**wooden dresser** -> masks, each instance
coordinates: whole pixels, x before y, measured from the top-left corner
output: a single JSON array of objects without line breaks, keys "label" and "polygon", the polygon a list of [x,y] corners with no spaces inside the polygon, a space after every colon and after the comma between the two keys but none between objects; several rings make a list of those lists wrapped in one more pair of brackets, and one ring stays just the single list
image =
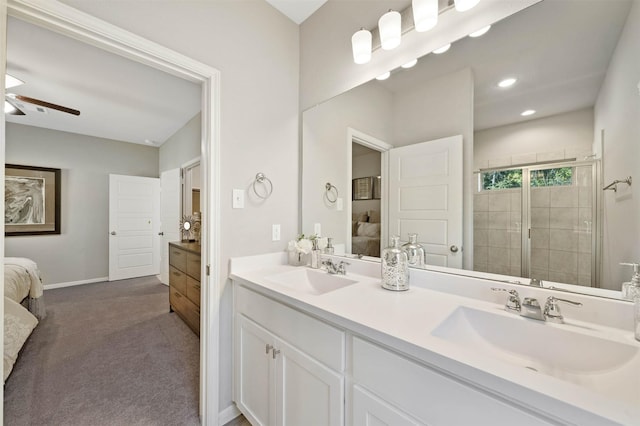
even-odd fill
[{"label": "wooden dresser", "polygon": [[169,273],[170,293],[169,298],[170,306],[170,310],[177,313],[192,330],[199,336],[200,326],[200,303],[201,295],[200,282],[201,268],[200,245],[195,243],[179,242],[171,242],[169,245]]}]

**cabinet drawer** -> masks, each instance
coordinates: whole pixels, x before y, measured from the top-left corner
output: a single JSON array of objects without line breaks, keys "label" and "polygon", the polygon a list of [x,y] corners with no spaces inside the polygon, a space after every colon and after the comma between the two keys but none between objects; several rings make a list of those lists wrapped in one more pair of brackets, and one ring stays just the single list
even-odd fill
[{"label": "cabinet drawer", "polygon": [[187,252],[183,250],[170,245],[169,248],[169,264],[182,271],[186,271],[187,259]]},{"label": "cabinet drawer", "polygon": [[195,305],[200,306],[201,290],[201,285],[199,281],[187,275],[186,286],[186,295]]},{"label": "cabinet drawer", "polygon": [[184,320],[187,325],[199,335],[200,325],[200,312],[199,307],[189,300],[184,294],[172,289],[170,292],[170,303],[176,313]]},{"label": "cabinet drawer", "polygon": [[201,271],[201,259],[200,255],[198,255],[191,253],[187,253],[186,271],[188,275],[200,281]]},{"label": "cabinet drawer", "polygon": [[345,341],[345,332],[326,323],[281,304],[241,286],[236,285],[236,311],[248,317],[265,328],[336,371],[344,371]]},{"label": "cabinet drawer", "polygon": [[426,366],[415,362],[370,342],[354,337],[352,365],[354,382],[370,390],[384,401],[395,406],[412,417],[430,425],[462,425],[466,424],[509,425],[538,425],[549,424],[540,418],[534,416],[463,383],[456,379],[440,373]]},{"label": "cabinet drawer", "polygon": [[169,280],[170,286],[174,288],[178,291],[183,294],[187,294],[186,286],[187,284],[187,276],[183,272],[172,266],[169,266]]}]

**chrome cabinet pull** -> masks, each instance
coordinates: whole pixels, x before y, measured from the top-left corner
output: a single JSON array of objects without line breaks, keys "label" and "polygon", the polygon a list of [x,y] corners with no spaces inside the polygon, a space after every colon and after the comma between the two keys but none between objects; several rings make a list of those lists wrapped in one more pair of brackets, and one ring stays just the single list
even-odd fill
[{"label": "chrome cabinet pull", "polygon": [[111,231],[110,234],[115,236],[116,235],[116,231]]},{"label": "chrome cabinet pull", "polygon": [[273,345],[267,344],[266,345],[265,351],[267,355],[269,352],[270,351],[275,347],[271,346]]},{"label": "chrome cabinet pull", "polygon": [[276,357],[281,351],[274,348],[272,353],[273,357],[273,359],[276,359]]}]

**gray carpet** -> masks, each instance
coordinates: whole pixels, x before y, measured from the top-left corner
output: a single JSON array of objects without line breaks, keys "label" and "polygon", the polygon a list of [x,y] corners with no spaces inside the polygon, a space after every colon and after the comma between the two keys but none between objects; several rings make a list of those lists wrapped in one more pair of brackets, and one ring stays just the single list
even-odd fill
[{"label": "gray carpet", "polygon": [[4,403],[4,425],[198,425],[199,339],[174,313],[169,314],[168,289],[153,276],[107,283],[92,284],[46,291],[45,298],[48,316],[38,325],[25,345],[12,373],[5,384]]}]

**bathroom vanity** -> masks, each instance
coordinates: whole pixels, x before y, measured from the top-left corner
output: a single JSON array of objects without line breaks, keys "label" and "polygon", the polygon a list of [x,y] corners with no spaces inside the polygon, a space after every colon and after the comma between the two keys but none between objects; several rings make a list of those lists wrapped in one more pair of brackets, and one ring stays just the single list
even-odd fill
[{"label": "bathroom vanity", "polygon": [[[564,325],[528,319],[505,311],[506,293],[490,291],[494,287],[517,290],[522,297],[536,298],[543,303],[547,296],[559,295],[548,290],[423,270],[411,270],[411,290],[395,293],[380,288],[380,264],[352,259],[345,275],[329,275],[326,271],[286,265],[285,253],[231,259],[234,300],[234,401],[253,425],[365,425],[369,424],[406,425],[516,425],[570,424],[589,425],[640,424],[640,344],[632,335],[632,304],[582,295],[565,295],[569,299],[583,303],[583,307],[564,306]],[[629,325],[619,321],[628,317]]]}]

